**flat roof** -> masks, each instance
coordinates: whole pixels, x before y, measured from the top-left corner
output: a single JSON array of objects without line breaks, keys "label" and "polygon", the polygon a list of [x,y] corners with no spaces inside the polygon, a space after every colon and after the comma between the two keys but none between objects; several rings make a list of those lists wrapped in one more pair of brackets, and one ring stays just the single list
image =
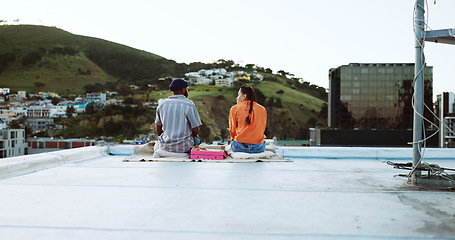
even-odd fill
[{"label": "flat roof", "polygon": [[[99,151],[100,147],[88,147],[34,155],[36,171],[27,174],[23,171],[15,176],[0,180],[0,235],[2,239],[66,239],[278,239],[455,239],[455,191],[444,191],[424,190],[407,186],[405,178],[396,176],[409,171],[395,169],[386,163],[386,157],[398,162],[405,162],[411,159],[386,155],[392,151],[408,151],[408,149],[338,148],[294,147],[280,147],[277,152],[283,156],[291,156],[292,162],[233,163],[187,162],[122,162],[134,147],[122,146],[107,152]],[[433,150],[434,158],[431,162],[449,168],[455,168],[455,159],[445,152],[438,158],[437,150]],[[64,163],[44,166],[38,171],[39,159],[49,159],[55,157],[62,157]],[[0,160],[5,162],[24,161],[18,158]],[[378,157],[379,151],[385,151],[383,157]],[[344,156],[339,159],[337,152]]]}]

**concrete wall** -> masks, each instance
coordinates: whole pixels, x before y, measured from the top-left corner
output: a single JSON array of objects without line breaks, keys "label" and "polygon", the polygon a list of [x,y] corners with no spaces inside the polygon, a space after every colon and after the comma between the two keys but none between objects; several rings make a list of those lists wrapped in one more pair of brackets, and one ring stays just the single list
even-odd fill
[{"label": "concrete wall", "polygon": [[85,147],[52,152],[20,156],[0,159],[0,179],[21,175],[38,171],[49,168],[60,166],[69,163],[87,160],[97,158],[108,154],[107,151],[107,147],[95,146]]}]

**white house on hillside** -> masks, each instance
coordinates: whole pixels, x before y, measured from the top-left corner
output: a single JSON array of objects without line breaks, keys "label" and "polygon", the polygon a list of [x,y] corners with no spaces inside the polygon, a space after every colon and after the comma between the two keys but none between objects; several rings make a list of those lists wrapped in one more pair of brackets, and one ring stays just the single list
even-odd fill
[{"label": "white house on hillside", "polygon": [[93,93],[87,93],[86,96],[87,102],[94,102],[99,101],[104,103],[106,100],[106,95],[105,93],[101,93],[95,92]]},{"label": "white house on hillside", "polygon": [[233,87],[233,82],[235,82],[231,79],[219,79],[215,80],[215,86],[220,87]]}]

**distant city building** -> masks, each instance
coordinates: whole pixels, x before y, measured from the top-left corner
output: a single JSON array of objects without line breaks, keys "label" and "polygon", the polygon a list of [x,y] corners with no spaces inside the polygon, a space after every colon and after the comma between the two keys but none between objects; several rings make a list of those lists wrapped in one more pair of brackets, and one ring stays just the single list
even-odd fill
[{"label": "distant city building", "polygon": [[87,102],[95,102],[99,101],[103,103],[106,101],[106,93],[101,93],[96,92],[92,93],[87,93],[86,96]]},{"label": "distant city building", "polygon": [[59,112],[66,112],[66,111],[70,106],[74,106],[74,102],[72,101],[64,101],[57,103],[57,105],[55,107],[58,113]]},{"label": "distant city building", "polygon": [[27,98],[27,96],[26,91],[18,91],[18,95],[23,99]]},{"label": "distant city building", "polygon": [[250,80],[250,76],[239,76],[241,77],[236,77],[237,82],[239,80],[245,80],[249,81]]},{"label": "distant city building", "polygon": [[[184,75],[188,80],[191,83],[199,85],[204,85],[215,84],[216,86],[225,87],[230,86],[228,87],[233,87],[233,81],[240,80],[251,80],[252,78],[255,80],[263,80],[263,76],[256,73],[252,75],[247,73],[244,71],[239,71],[229,72],[225,69],[219,68],[221,69],[209,69],[211,70],[202,69],[197,72],[189,72]],[[222,81],[223,79],[228,81]]]},{"label": "distant city building", "polygon": [[6,95],[10,93],[10,88],[0,88],[0,95]]},{"label": "distant city building", "polygon": [[64,139],[42,138],[30,138],[27,140],[28,146],[28,153],[33,154],[47,152],[69,149],[96,145],[96,141],[87,139]]},{"label": "distant city building", "polygon": [[26,121],[26,125],[31,128],[33,132],[47,131],[49,129],[53,129],[55,128],[54,119],[52,118],[28,118]]},{"label": "distant city building", "polygon": [[213,84],[214,81],[210,79],[206,78],[199,78],[195,83],[195,84],[202,85],[208,85]]},{"label": "distant city building", "polygon": [[444,92],[444,93],[437,95],[437,99],[435,105],[435,111],[440,121],[439,127],[440,129],[439,147],[450,147],[452,148],[455,147],[455,93],[451,92]]},{"label": "distant city building", "polygon": [[33,131],[34,132],[46,131],[46,130],[54,128],[54,119],[50,118],[51,114],[51,108],[46,106],[34,105],[35,106],[30,106],[27,110],[27,116],[26,125],[30,127]]},{"label": "distant city building", "polygon": [[[55,105],[52,104],[52,100],[46,99],[42,100],[40,100],[30,105],[32,106],[36,106],[51,107]],[[39,96],[41,96],[40,94]]]},{"label": "distant city building", "polygon": [[49,107],[41,106],[30,106],[27,110],[27,118],[49,118],[50,116],[50,109]]},{"label": "distant city building", "polygon": [[106,104],[111,105],[118,105],[122,104],[123,100],[113,99],[108,99],[110,100],[106,100]]},{"label": "distant city building", "polygon": [[10,114],[2,114],[4,113],[0,114],[0,129],[6,129],[10,123],[11,119],[9,115]]},{"label": "distant city building", "polygon": [[75,99],[74,103],[77,104],[86,104],[87,103],[87,99],[85,98],[75,98]]},{"label": "distant city building", "polygon": [[215,86],[220,87],[233,87],[233,82],[235,82],[231,79],[219,79],[215,80]]},{"label": "distant city building", "polygon": [[23,155],[28,153],[27,152],[27,145],[25,141],[25,130],[23,129],[0,129],[0,158],[4,158]]},{"label": "distant city building", "polygon": [[[360,63],[352,63],[338,67],[329,70],[329,101],[328,126],[333,128],[346,129],[411,129],[413,124],[413,113],[412,102],[414,71],[414,63],[378,63],[374,64]],[[424,101],[429,109],[433,109],[432,94],[433,68],[427,65],[424,69]],[[426,109],[423,115],[428,119],[433,120],[430,110]]]},{"label": "distant city building", "polygon": [[9,110],[10,113],[14,113],[14,116],[18,118],[25,117],[27,116],[27,109],[29,108],[24,105],[15,105],[10,107]]},{"label": "distant city building", "polygon": [[22,98],[17,94],[9,94],[8,97],[9,104],[12,105],[20,104],[22,102],[23,98]]}]

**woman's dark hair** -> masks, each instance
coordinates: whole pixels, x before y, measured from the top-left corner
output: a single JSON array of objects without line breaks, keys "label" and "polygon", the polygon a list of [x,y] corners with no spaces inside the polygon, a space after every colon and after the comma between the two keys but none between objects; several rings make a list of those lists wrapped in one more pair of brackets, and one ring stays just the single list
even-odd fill
[{"label": "woman's dark hair", "polygon": [[249,111],[248,115],[246,119],[246,123],[249,125],[251,122],[250,115],[253,109],[253,103],[256,99],[255,93],[253,88],[249,86],[241,86],[240,91],[244,94],[246,94],[246,100],[250,101],[250,104]]}]

